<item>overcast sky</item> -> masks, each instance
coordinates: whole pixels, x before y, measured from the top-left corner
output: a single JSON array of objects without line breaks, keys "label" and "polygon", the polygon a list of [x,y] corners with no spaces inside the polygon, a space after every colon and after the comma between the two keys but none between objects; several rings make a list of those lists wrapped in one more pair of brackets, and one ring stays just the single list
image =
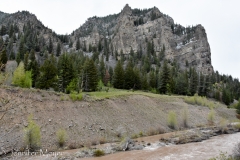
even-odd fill
[{"label": "overcast sky", "polygon": [[172,17],[176,23],[178,23],[184,26],[191,25],[201,24],[205,27],[211,49],[212,57],[212,62],[214,69],[224,74],[229,74],[240,79],[240,13],[239,9],[240,5],[240,0],[123,0],[119,1],[101,0],[44,0],[0,0],[0,11],[8,13],[13,13],[18,11],[27,10],[36,15],[39,20],[41,20],[44,25],[52,29],[59,34],[63,34],[70,33],[77,28],[87,20],[87,18],[94,16],[105,16],[109,14],[119,13],[124,6],[128,3],[131,8],[150,8],[154,6],[158,7],[160,11]]}]

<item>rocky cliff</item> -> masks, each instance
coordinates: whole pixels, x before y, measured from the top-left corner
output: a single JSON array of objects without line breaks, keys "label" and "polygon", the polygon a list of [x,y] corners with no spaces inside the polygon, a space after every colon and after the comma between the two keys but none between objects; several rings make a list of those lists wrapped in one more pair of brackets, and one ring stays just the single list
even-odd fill
[{"label": "rocky cliff", "polygon": [[147,54],[148,42],[153,43],[155,53],[158,57],[164,46],[165,49],[165,58],[172,62],[175,60],[180,64],[180,68],[184,69],[190,67],[194,67],[199,72],[206,74],[212,73],[213,69],[211,62],[211,53],[205,29],[201,25],[185,27],[174,23],[174,20],[170,17],[160,12],[158,8],[155,7],[147,10],[131,9],[128,3],[119,14],[112,15],[105,17],[93,17],[88,19],[80,28],[76,30],[72,36],[72,39],[76,42],[79,37],[82,45],[85,43],[87,47],[91,44],[93,46],[97,46],[99,42],[103,44],[106,38],[109,42],[110,53],[117,51],[119,54],[122,51],[125,55],[129,54],[132,47],[135,54],[141,50],[142,50],[143,54]]}]

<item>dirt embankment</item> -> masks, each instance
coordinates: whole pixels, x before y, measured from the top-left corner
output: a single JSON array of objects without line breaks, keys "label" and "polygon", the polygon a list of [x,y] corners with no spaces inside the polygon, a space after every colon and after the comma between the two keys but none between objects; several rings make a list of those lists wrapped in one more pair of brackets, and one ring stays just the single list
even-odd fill
[{"label": "dirt embankment", "polygon": [[[59,129],[65,129],[67,133],[66,147],[73,143],[78,147],[97,142],[101,139],[105,141],[115,141],[119,140],[121,136],[126,136],[130,137],[141,132],[146,135],[152,130],[156,130],[160,127],[167,132],[171,131],[167,124],[168,114],[171,110],[176,112],[179,129],[183,126],[183,108],[187,106],[188,108],[188,123],[190,127],[203,126],[208,125],[208,116],[210,109],[206,107],[190,105],[186,104],[181,97],[161,96],[155,98],[141,95],[122,96],[122,97],[100,100],[87,100],[72,102],[67,95],[62,95],[58,93],[45,91],[13,88],[8,89],[0,89],[1,98],[9,99],[10,101],[8,105],[10,106],[8,111],[0,122],[0,152],[6,151],[10,151],[13,149],[20,149],[25,147],[23,140],[24,134],[24,129],[28,124],[27,119],[30,114],[32,114],[36,123],[41,127],[41,140],[42,148],[54,151],[58,149],[56,133]],[[221,105],[215,109],[215,124],[218,124],[222,118],[226,119],[230,122],[236,120],[235,111],[236,110],[230,109],[223,105]]]}]

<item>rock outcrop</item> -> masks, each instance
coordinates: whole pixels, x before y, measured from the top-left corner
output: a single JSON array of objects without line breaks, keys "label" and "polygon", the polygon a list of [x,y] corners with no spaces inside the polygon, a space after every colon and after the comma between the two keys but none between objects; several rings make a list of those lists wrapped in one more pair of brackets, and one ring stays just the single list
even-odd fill
[{"label": "rock outcrop", "polygon": [[100,42],[103,46],[106,38],[109,42],[110,53],[117,51],[120,55],[121,49],[124,55],[129,54],[131,49],[136,53],[142,48],[143,54],[147,54],[148,43],[153,43],[156,55],[158,56],[163,48],[165,48],[165,58],[172,62],[176,60],[182,69],[190,67],[194,67],[198,72],[202,72],[204,74],[208,74],[213,72],[213,68],[211,62],[211,53],[206,32],[203,26],[199,25],[186,28],[180,25],[175,24],[172,18],[160,12],[158,8],[155,7],[151,9],[145,10],[131,9],[128,3],[119,14],[109,16],[101,18],[97,17],[89,18],[88,21],[75,31],[73,37],[78,37],[73,39],[81,38],[82,44],[90,44],[95,47]]}]

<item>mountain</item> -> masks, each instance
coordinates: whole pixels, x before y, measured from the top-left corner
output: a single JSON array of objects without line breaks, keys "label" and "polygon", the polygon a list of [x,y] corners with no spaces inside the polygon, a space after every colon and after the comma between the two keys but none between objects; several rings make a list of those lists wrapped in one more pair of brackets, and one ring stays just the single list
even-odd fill
[{"label": "mountain", "polygon": [[[174,60],[178,63],[181,69],[185,69],[193,66],[197,71],[205,74],[209,74],[213,72],[213,68],[211,64],[211,53],[206,32],[203,26],[199,25],[195,26],[184,27],[178,24],[175,24],[173,19],[169,16],[160,12],[158,8],[154,7],[155,8],[141,10],[139,9],[131,9],[129,5],[127,4],[120,13],[103,17],[93,17],[88,19],[81,27],[77,29],[70,35],[58,35],[50,29],[46,27],[38,20],[36,16],[26,11],[18,12],[11,14],[0,12],[0,26],[6,26],[6,27],[10,33],[11,25],[17,26],[15,31],[18,39],[15,45],[13,41],[13,51],[16,56],[20,42],[20,37],[23,33],[26,50],[30,52],[31,49],[35,49],[39,62],[42,62],[42,56],[48,51],[50,38],[53,44],[53,53],[57,54],[57,43],[61,43],[61,51],[75,51],[76,49],[77,40],[79,39],[80,44],[80,48],[87,52],[93,50],[90,48],[96,48],[100,51],[103,51],[99,48],[105,48],[105,52],[108,52],[106,56],[110,55],[115,56],[119,59],[121,52],[126,58],[130,53],[131,49],[137,54],[146,55],[151,54],[152,58],[150,58],[153,65],[159,63],[164,59],[174,62]],[[113,68],[115,64],[114,60],[111,64],[111,58],[109,63]],[[10,56],[12,49],[8,49],[8,56]],[[164,54],[160,52],[164,50]],[[115,54],[117,51],[118,55]]]},{"label": "mountain", "polygon": [[138,9],[131,9],[128,4],[127,4],[119,14],[111,15],[104,17],[94,17],[90,18],[79,28],[73,32],[71,39],[76,41],[79,37],[81,44],[86,44],[87,50],[89,45],[93,46],[97,46],[100,41],[104,46],[104,40],[109,42],[107,47],[110,48],[110,52],[116,52],[120,53],[122,49],[124,55],[129,55],[132,47],[134,53],[141,52],[142,47],[142,54],[148,54],[148,46],[150,42],[154,47],[155,55],[160,56],[163,45],[165,49],[165,58],[172,62],[175,60],[179,63],[181,68],[184,69],[189,67],[194,67],[197,71],[205,74],[209,74],[213,72],[213,67],[211,64],[211,53],[205,29],[201,25],[185,27],[174,23],[174,20],[170,17],[160,12],[158,8],[154,7],[154,8],[142,10]]}]

